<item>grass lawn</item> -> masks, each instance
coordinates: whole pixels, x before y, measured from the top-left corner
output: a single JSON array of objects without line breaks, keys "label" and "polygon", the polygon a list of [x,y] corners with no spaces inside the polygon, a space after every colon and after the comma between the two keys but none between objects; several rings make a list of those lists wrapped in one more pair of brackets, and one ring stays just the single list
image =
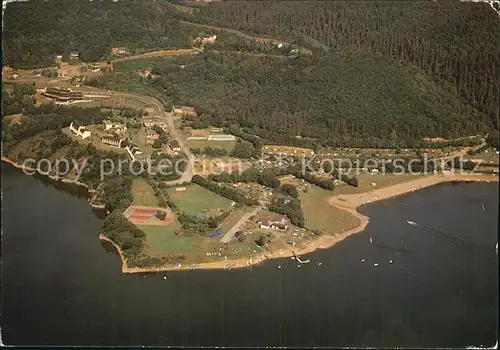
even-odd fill
[{"label": "grass lawn", "polygon": [[198,148],[202,150],[207,147],[216,148],[221,148],[225,149],[229,153],[233,150],[237,142],[236,140],[232,141],[228,141],[200,140],[187,140],[186,142],[189,148]]},{"label": "grass lawn", "polygon": [[339,233],[357,226],[360,222],[358,218],[351,214],[343,210],[330,205],[327,200],[338,190],[332,191],[325,190],[316,186],[311,186],[307,193],[300,193],[300,198],[305,217],[306,225],[307,228],[331,234]]},{"label": "grass lawn", "polygon": [[146,252],[152,255],[157,255],[177,253],[180,254],[194,252],[196,249],[196,245],[200,237],[193,236],[191,237],[179,235],[179,236],[174,233],[176,230],[181,228],[180,224],[176,221],[170,225],[166,226],[144,225],[138,225],[138,227],[146,233],[146,237],[145,248]]},{"label": "grass lawn", "polygon": [[[388,174],[384,175],[379,175],[361,174],[356,176],[359,183],[359,187],[353,187],[346,184],[341,185],[336,187],[332,194],[332,195],[345,194],[353,194],[366,192],[374,189],[386,187],[418,179],[421,175],[414,176],[406,173],[399,175]],[[371,184],[376,183],[376,186],[372,187]]]},{"label": "grass lawn", "polygon": [[135,178],[133,181],[132,186],[133,204],[136,205],[149,206],[158,207],[158,200],[156,196],[152,187],[148,183],[145,179],[141,178]]},{"label": "grass lawn", "polygon": [[229,216],[219,225],[218,229],[222,229],[224,234],[229,230],[239,221],[242,216],[249,212],[253,211],[256,207],[241,207],[243,208],[238,208],[233,210]]},{"label": "grass lawn", "polygon": [[215,214],[214,211],[218,208],[224,211],[231,210],[232,206],[231,205],[232,201],[206,189],[196,184],[187,185],[185,191],[176,191],[174,187],[166,189],[169,195],[180,210],[189,214],[194,215],[194,213],[198,213],[200,215],[204,215],[204,209],[206,209],[208,214]]}]

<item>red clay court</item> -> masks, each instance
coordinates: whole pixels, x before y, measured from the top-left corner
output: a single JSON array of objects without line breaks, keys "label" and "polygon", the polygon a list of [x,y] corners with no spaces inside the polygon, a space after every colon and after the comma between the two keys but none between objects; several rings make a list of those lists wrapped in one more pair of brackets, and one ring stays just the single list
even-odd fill
[{"label": "red clay court", "polygon": [[[128,220],[137,225],[167,225],[171,224],[174,220],[174,216],[173,212],[169,209],[163,208],[145,207],[135,206],[130,206],[125,210],[123,214]],[[165,212],[166,216],[165,220],[161,220],[156,217],[156,214],[158,210]]]}]

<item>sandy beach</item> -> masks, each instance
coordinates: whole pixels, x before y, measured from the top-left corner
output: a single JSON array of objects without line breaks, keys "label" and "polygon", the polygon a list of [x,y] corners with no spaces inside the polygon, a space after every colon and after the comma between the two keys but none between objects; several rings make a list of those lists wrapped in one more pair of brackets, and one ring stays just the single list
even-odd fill
[{"label": "sandy beach", "polygon": [[330,205],[335,206],[352,214],[360,219],[360,224],[356,227],[347,231],[330,235],[324,235],[310,242],[305,248],[299,249],[284,249],[274,252],[270,252],[260,254],[251,258],[230,259],[226,260],[182,266],[168,265],[160,267],[149,267],[145,268],[133,267],[129,267],[125,258],[119,247],[110,239],[103,234],[99,236],[101,239],[112,243],[119,253],[122,263],[122,272],[127,273],[139,273],[188,270],[195,269],[226,269],[249,268],[261,264],[268,259],[289,258],[294,256],[294,251],[299,257],[305,254],[311,253],[318,249],[327,249],[350,236],[363,231],[369,223],[369,217],[358,212],[357,208],[362,205],[392,198],[412,192],[441,183],[457,181],[464,182],[499,182],[499,177],[494,175],[446,174],[437,174],[426,176],[418,177],[414,180],[357,194],[343,195],[334,195],[328,201]]}]

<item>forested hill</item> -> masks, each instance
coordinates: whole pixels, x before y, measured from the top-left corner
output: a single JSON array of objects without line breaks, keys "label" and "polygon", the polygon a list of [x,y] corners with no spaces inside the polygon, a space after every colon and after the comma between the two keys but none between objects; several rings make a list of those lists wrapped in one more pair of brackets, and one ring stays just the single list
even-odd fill
[{"label": "forested hill", "polygon": [[263,35],[277,36],[306,45],[310,36],[332,48],[343,49],[347,47],[379,53],[416,64],[437,81],[444,80],[454,85],[458,93],[474,106],[488,115],[494,124],[498,126],[500,99],[500,19],[488,4],[453,1],[286,1],[223,1],[210,4],[188,16],[192,21],[234,28]]},{"label": "forested hill", "polygon": [[56,53],[63,53],[67,56],[73,50],[78,51],[83,61],[94,61],[109,56],[112,47],[126,46],[130,51],[141,52],[167,48],[185,48],[191,46],[191,40],[173,14],[175,10],[166,0],[146,1],[121,0],[115,3],[110,0],[101,1],[48,0],[29,0],[31,1],[9,3],[6,8],[4,21],[3,44],[3,64],[20,68],[46,67],[53,64]]},{"label": "forested hill", "polygon": [[[155,65],[152,70],[160,78],[144,80],[144,84],[150,84],[168,101],[196,106],[200,115],[196,119],[199,128],[211,125],[226,126],[238,123],[250,132],[276,143],[290,143],[313,147],[321,145],[330,146],[389,147],[413,146],[424,137],[442,137],[451,138],[487,132],[484,114],[477,111],[450,89],[438,85],[417,67],[386,57],[365,53],[332,53],[321,58],[305,56],[294,59],[285,59],[234,54],[221,54],[208,52],[191,57],[169,59]],[[134,86],[122,73],[116,73],[93,83],[111,89]]]}]

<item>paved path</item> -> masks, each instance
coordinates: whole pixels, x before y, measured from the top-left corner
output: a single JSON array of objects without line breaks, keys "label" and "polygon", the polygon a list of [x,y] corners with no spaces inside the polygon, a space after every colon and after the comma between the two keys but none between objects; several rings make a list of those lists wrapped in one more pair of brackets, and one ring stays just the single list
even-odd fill
[{"label": "paved path", "polygon": [[245,225],[251,217],[259,213],[264,207],[260,205],[252,211],[242,216],[238,222],[221,238],[221,243],[229,243],[234,237],[235,233],[239,231],[243,225]]}]

